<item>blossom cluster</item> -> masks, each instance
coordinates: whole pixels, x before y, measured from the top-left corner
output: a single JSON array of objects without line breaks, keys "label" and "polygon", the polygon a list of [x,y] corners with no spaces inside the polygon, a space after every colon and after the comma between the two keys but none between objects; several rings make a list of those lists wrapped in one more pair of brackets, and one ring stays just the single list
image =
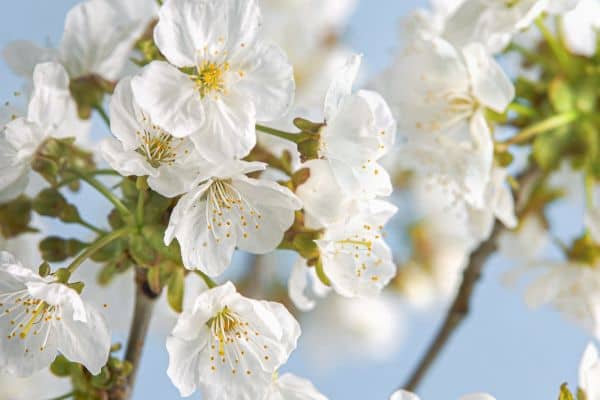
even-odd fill
[{"label": "blossom cluster", "polygon": [[[600,340],[600,208],[597,204],[600,150],[598,71],[600,4],[598,0],[433,0],[430,10],[418,10],[402,20],[403,42],[390,65],[359,90],[362,57],[338,43],[353,0],[280,2],[271,0],[85,0],[68,11],[62,39],[56,49],[18,40],[5,47],[4,57],[10,68],[24,79],[24,104],[8,102],[0,111],[0,236],[12,241],[35,231],[33,213],[84,227],[96,236],[69,240],[50,234],[39,242],[43,263],[23,262],[25,254],[12,255],[3,241],[0,257],[0,373],[28,377],[50,367],[54,374],[72,378],[75,398],[130,398],[137,365],[133,335],[123,361],[118,357],[107,303],[100,307],[88,298],[93,283],[74,279],[84,262],[101,264],[98,280],[107,285],[126,276],[136,291],[120,295],[137,299],[131,335],[150,324],[142,304],[158,302],[162,294],[177,317],[165,342],[169,357],[167,375],[183,397],[199,392],[206,400],[322,400],[327,398],[308,380],[281,371],[298,344],[306,315],[311,315],[320,347],[353,347],[371,355],[389,352],[399,340],[396,295],[423,306],[456,294],[469,262],[484,262],[475,249],[499,253],[518,266],[505,275],[509,284],[536,270],[544,270],[526,291],[525,300],[532,308],[549,303]],[[570,190],[583,204],[582,235],[564,241],[555,237],[547,209]],[[84,182],[111,203],[106,229],[87,222],[71,200]],[[261,285],[261,276],[279,274],[262,265],[277,249],[291,252],[294,263],[286,285]],[[582,361],[579,390],[589,400],[598,398],[597,352],[590,344]],[[388,236],[398,214],[412,223],[408,233],[411,255],[395,258]],[[90,138],[92,115],[102,119],[111,133],[96,146]],[[239,279],[231,268],[240,252],[251,254],[255,264]],[[559,250],[560,260],[549,260],[542,254],[551,241]],[[412,392],[399,389],[390,400],[419,400]],[[494,400],[488,393],[465,395],[461,400]],[[201,290],[188,290],[193,275],[204,282]],[[327,344],[326,330],[335,334],[336,346]],[[112,187],[98,178],[105,175],[117,183]],[[414,208],[403,207],[406,192]]]}]

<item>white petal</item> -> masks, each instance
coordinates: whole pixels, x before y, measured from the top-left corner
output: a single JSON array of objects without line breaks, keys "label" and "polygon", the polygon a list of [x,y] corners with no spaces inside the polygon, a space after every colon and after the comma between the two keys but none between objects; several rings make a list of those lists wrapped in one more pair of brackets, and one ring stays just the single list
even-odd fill
[{"label": "white petal", "polygon": [[273,385],[272,393],[264,400],[328,400],[325,396],[318,391],[310,381],[296,376],[289,373],[287,373],[277,378]]},{"label": "white petal", "polygon": [[467,395],[461,397],[460,400],[494,400],[496,399],[492,396],[488,394],[484,393],[476,393]]},{"label": "white petal", "polygon": [[104,158],[112,168],[116,170],[120,174],[124,176],[154,176],[159,174],[152,166],[150,166],[144,156],[133,150],[126,151],[123,147],[123,143],[114,138],[105,138],[100,145],[100,149]]},{"label": "white petal", "polygon": [[256,137],[255,124],[256,120],[254,106],[250,99],[241,94],[232,92],[215,99],[207,99],[203,102],[206,117],[201,126],[197,126],[198,130],[190,137],[199,152],[203,157],[215,162],[221,162],[225,158],[244,158],[256,144]]},{"label": "white petal", "polygon": [[238,68],[244,71],[244,77],[238,82],[237,86],[251,98],[255,106],[256,112],[256,120],[261,121],[272,121],[284,116],[292,105],[294,96],[295,86],[292,67],[282,49],[275,44],[258,42],[251,51],[246,55],[244,60],[240,60]]},{"label": "white petal", "polygon": [[463,53],[468,70],[471,77],[473,95],[486,106],[497,112],[502,113],[514,98],[515,94],[515,90],[511,81],[495,60],[490,57],[482,45],[473,43],[467,46],[463,49]]},{"label": "white petal", "polygon": [[341,103],[344,97],[351,94],[353,85],[356,79],[361,63],[362,56],[354,53],[347,61],[343,68],[338,73],[328,89],[325,100],[325,119],[328,121],[335,117],[341,105]]},{"label": "white petal", "polygon": [[132,87],[134,95],[138,103],[149,115],[152,121],[174,136],[183,137],[191,135],[201,126],[205,119],[205,112],[199,94],[190,78],[172,66],[164,62],[154,61],[144,68],[141,76],[136,76],[132,81]]},{"label": "white petal", "polygon": [[251,46],[256,36],[260,23],[260,14],[256,1],[232,0],[217,1],[213,0],[196,1],[192,0],[173,0],[163,6],[160,11],[158,24],[155,30],[154,37],[159,48],[169,61],[179,67],[194,66],[198,57],[206,58],[217,53],[233,53],[241,47]]},{"label": "white petal", "polygon": [[392,394],[390,400],[420,400],[420,399],[416,394],[402,390],[399,390]]},{"label": "white petal", "polygon": [[305,259],[299,258],[294,265],[291,272],[288,282],[288,295],[297,308],[302,311],[310,311],[315,307],[316,303],[315,301],[311,299],[304,293],[308,285],[308,270]]},{"label": "white petal", "polygon": [[[326,160],[310,160],[302,166],[310,169],[310,176],[308,180],[297,188],[296,193],[302,201],[309,218],[309,225],[314,228],[317,228],[337,222],[343,215],[349,199],[345,197],[344,191],[338,183],[330,165]],[[332,203],[338,205],[337,207],[331,207]]]},{"label": "white petal", "polygon": [[3,52],[4,59],[10,68],[17,74],[26,78],[31,78],[33,74],[34,69],[37,64],[49,61],[53,61],[57,59],[58,55],[56,50],[37,46],[35,43],[29,41],[17,40],[8,43]]},{"label": "white petal", "polygon": [[198,376],[200,372],[197,367],[201,353],[201,349],[206,346],[208,337],[203,335],[200,339],[187,341],[173,336],[169,336],[166,341],[166,346],[169,356],[169,365],[167,370],[167,374],[175,386],[179,391],[182,397],[190,396],[196,389],[198,380]]},{"label": "white petal", "polygon": [[133,150],[140,146],[136,133],[142,131],[138,118],[140,112],[138,108],[133,94],[132,83],[132,77],[124,77],[117,85],[111,98],[110,107],[110,126],[112,133],[123,143],[125,150]]},{"label": "white petal", "polygon": [[148,177],[148,184],[153,190],[166,197],[172,198],[190,191],[197,176],[197,171],[193,163],[188,164],[184,162],[179,162],[173,165],[166,165],[159,168],[156,175]]},{"label": "white petal", "polygon": [[28,119],[42,126],[50,126],[59,124],[65,119],[72,99],[69,88],[69,78],[66,71],[62,65],[54,62],[50,62],[37,65],[34,70],[33,79],[34,88],[28,108]]},{"label": "white petal", "polygon": [[562,17],[562,30],[565,43],[572,53],[589,57],[593,56],[597,49],[597,32],[600,25],[600,3],[596,0],[582,0],[576,8]]},{"label": "white petal", "polygon": [[78,320],[72,308],[68,305],[61,306],[62,316],[61,323],[56,324],[57,345],[60,352],[69,360],[83,364],[93,375],[97,375],[108,360],[111,344],[111,337],[105,318],[95,309],[89,305],[85,305],[85,322]]},{"label": "white petal", "polygon": [[220,275],[230,264],[236,243],[235,231],[230,231],[230,237],[226,236],[223,231],[215,232],[218,227],[213,227],[208,219],[207,204],[205,200],[200,201],[199,194],[205,191],[206,187],[202,187],[183,196],[179,201],[173,212],[165,238],[172,236],[177,237],[181,249],[184,266],[189,269],[199,269],[212,277]]},{"label": "white petal", "polygon": [[[87,1],[77,5],[68,12],[65,23],[65,30],[59,48],[61,59],[71,77],[75,78],[91,74],[97,74],[106,79],[113,80],[118,79],[138,36],[143,28],[129,20],[125,15],[121,14],[106,1]],[[105,29],[108,25],[112,29]]]},{"label": "white petal", "polygon": [[255,212],[262,216],[256,220],[249,212],[244,219],[248,221],[248,227],[239,226],[238,239],[238,247],[243,250],[259,254],[263,254],[274,250],[280,243],[286,230],[292,225],[295,217],[295,211],[301,208],[301,202],[290,190],[274,182],[263,180],[249,179],[244,176],[234,180],[233,185],[248,202]]}]

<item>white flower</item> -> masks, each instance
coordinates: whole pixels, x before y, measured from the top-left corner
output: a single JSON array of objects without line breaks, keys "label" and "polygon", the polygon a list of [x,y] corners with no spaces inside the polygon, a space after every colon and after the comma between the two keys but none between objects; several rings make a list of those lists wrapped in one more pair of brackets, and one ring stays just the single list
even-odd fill
[{"label": "white flower", "polygon": [[0,338],[0,371],[25,377],[49,366],[59,352],[72,361],[83,364],[92,374],[98,374],[107,361],[110,349],[111,339],[105,320],[99,312],[84,302],[76,291],[61,283],[55,283],[51,277],[43,278],[24,267],[9,253],[0,252],[0,326],[3,334]]},{"label": "white flower", "polygon": [[383,227],[396,212],[397,208],[391,204],[381,200],[373,200],[368,203],[360,205],[359,209],[350,211],[350,214],[345,221],[328,226],[320,239],[316,241],[319,249],[323,270],[335,291],[339,294],[346,297],[368,297],[377,295],[389,282],[396,273],[396,269],[391,250],[384,240]]},{"label": "white flower", "polygon": [[44,63],[36,66],[33,77],[34,89],[28,106],[27,117],[17,117],[8,122],[0,133],[0,202],[8,201],[20,195],[25,189],[29,180],[29,174],[33,157],[39,146],[49,137],[61,137],[72,133],[64,129],[64,124],[69,122],[68,112],[70,99],[69,82],[66,72],[60,64],[54,63]]},{"label": "white flower", "polygon": [[301,202],[290,190],[274,182],[249,178],[244,174],[265,169],[266,164],[232,160],[218,164],[208,165],[200,170],[201,176],[196,180],[199,184],[179,200],[172,213],[165,236],[166,245],[176,237],[181,247],[183,262],[186,268],[200,270],[211,276],[220,275],[229,265],[236,245],[242,250],[257,254],[263,254],[274,250],[282,240],[284,232],[290,227],[294,220],[294,212],[301,207]]},{"label": "white flower", "polygon": [[547,271],[540,276],[525,290],[525,302],[533,309],[549,304],[563,314],[567,319],[580,325],[588,332],[600,339],[600,273],[598,273],[597,267],[573,262],[551,263],[547,262],[543,266]]},{"label": "white flower", "polygon": [[352,87],[357,75],[361,61],[361,55],[352,55],[330,86],[325,99],[324,112],[326,126],[321,130],[319,156],[328,160],[335,176],[345,190],[352,192],[360,189],[373,196],[385,196],[391,194],[391,183],[386,171],[376,162],[391,150],[395,141],[396,123],[386,102],[379,94],[371,91],[361,90],[353,94]]},{"label": "white flower", "polygon": [[303,322],[303,338],[314,366],[324,368],[332,367],[339,363],[350,361],[364,363],[368,360],[377,361],[389,360],[401,346],[403,337],[401,306],[396,297],[384,294],[377,297],[349,299],[336,295],[332,295],[320,302],[316,308]]},{"label": "white flower", "polygon": [[199,387],[203,393],[204,398],[215,400],[237,399],[242,400],[254,400],[264,398],[269,390],[273,373],[286,361],[296,345],[300,332],[300,326],[286,309],[278,303],[248,299],[237,293],[232,283],[228,283],[206,291],[199,295],[192,309],[184,311],[180,316],[171,336],[167,340],[167,348],[169,355],[168,375],[183,396],[189,396]]},{"label": "white flower", "polygon": [[[314,268],[308,268],[306,261],[302,258],[298,258],[292,269],[288,282],[288,295],[296,307],[302,311],[311,311],[316,305],[316,301],[311,297],[316,297],[323,298],[330,292],[331,288],[323,284],[317,276]],[[308,281],[309,275],[312,285],[312,293],[306,293],[308,286]]]},{"label": "white flower", "polygon": [[485,206],[485,195],[486,187],[491,178],[493,161],[493,139],[483,111],[488,108],[498,112],[503,112],[514,96],[514,87],[499,65],[487,54],[480,44],[472,44],[464,48],[460,53],[446,41],[439,39],[427,40],[419,40],[409,49],[398,57],[395,63],[380,79],[382,91],[391,105],[399,124],[399,130],[404,137],[399,158],[404,167],[435,179],[439,185],[446,187],[451,196],[466,199],[473,207],[481,208]]},{"label": "white flower", "polygon": [[491,235],[496,218],[502,222],[504,226],[511,229],[517,227],[517,218],[515,214],[515,207],[513,195],[507,183],[507,179],[508,173],[506,169],[494,166],[491,174],[491,178],[486,187],[484,193],[484,202],[485,206],[481,208],[474,206],[467,205],[469,217],[469,228],[472,236],[477,240],[482,241],[487,239]]},{"label": "white flower", "polygon": [[0,386],[2,389],[2,400],[25,400],[49,398],[55,398],[73,389],[69,378],[60,378],[54,375],[50,370],[46,369],[36,373],[32,376],[19,378],[11,375],[0,375]]},{"label": "white flower", "polygon": [[566,13],[572,10],[578,6],[583,0],[548,0],[548,3],[546,7],[546,11],[550,14],[555,15],[561,15]]},{"label": "white flower", "polygon": [[[240,158],[245,156],[256,144],[255,121],[270,121],[282,116],[291,105],[294,91],[293,71],[281,49],[275,45],[259,40],[260,14],[256,0],[173,0],[166,3],[159,12],[159,22],[154,31],[154,38],[158,47],[171,64],[164,62],[153,62],[144,69],[142,76],[134,78],[132,85],[134,93],[140,106],[147,111],[154,122],[176,137],[190,136],[202,155],[217,162],[224,156]],[[185,68],[189,73],[181,72],[180,68]]]},{"label": "white flower", "polygon": [[194,147],[189,138],[176,138],[153,123],[148,114],[140,108],[133,95],[131,87],[131,78],[127,77],[120,81],[116,88],[111,100],[111,129],[116,138],[106,139],[101,146],[104,157],[112,167],[122,175],[148,176],[148,183],[151,188],[164,196],[173,197],[186,192],[189,188],[189,184],[196,176],[196,167],[198,160]]},{"label": "white flower", "polygon": [[378,162],[392,147],[395,141],[396,123],[387,105],[381,96],[375,92],[363,90],[353,94],[352,87],[360,66],[361,56],[353,55],[332,82],[326,95],[324,108],[325,126],[320,130],[319,156],[321,160],[308,162],[305,166],[311,170],[311,176],[297,191],[299,197],[303,199],[306,211],[310,218],[323,225],[337,221],[341,213],[341,207],[331,207],[331,200],[337,198],[336,204],[340,204],[344,197],[349,198],[355,197],[372,198],[379,196],[389,196],[392,191],[391,181],[387,172]]},{"label": "white flower", "polygon": [[144,28],[114,7],[109,0],[88,0],[74,6],[67,14],[63,36],[57,49],[40,47],[33,43],[26,41],[19,41],[11,42],[4,51],[4,57],[10,68],[18,74],[28,78],[32,75],[35,65],[42,62],[55,61],[63,65],[72,79],[95,74],[109,80],[114,80],[118,79],[138,36],[142,33]]},{"label": "white flower", "polygon": [[[394,393],[389,400],[421,400],[416,394],[403,390],[399,390]],[[488,394],[482,393],[476,393],[472,394],[463,396],[458,400],[495,400],[495,398]]]},{"label": "white flower", "polygon": [[565,14],[562,19],[562,32],[565,43],[571,52],[580,55],[591,57],[597,52],[598,40],[598,31],[600,28],[600,0],[581,0],[575,9]]},{"label": "white flower", "polygon": [[589,343],[586,348],[582,356],[579,367],[579,388],[585,392],[587,400],[600,400],[600,361],[597,348],[593,343]]},{"label": "white flower", "polygon": [[305,379],[301,378],[289,373],[288,373],[276,378],[275,377],[268,394],[264,400],[327,400],[327,397],[320,393],[311,382]]},{"label": "white flower", "polygon": [[321,107],[326,89],[332,78],[348,55],[348,50],[338,43],[332,43],[332,37],[341,33],[348,21],[350,15],[356,6],[357,0],[260,0],[260,6],[264,18],[263,27],[263,35],[277,43],[286,52],[293,67],[296,86],[296,92],[293,116],[288,114],[288,120],[300,115],[298,111],[308,108]]},{"label": "white flower", "polygon": [[494,54],[503,50],[510,41],[514,34],[532,24],[533,20],[546,9],[549,0],[464,0],[460,6],[456,8],[452,14],[447,17],[439,34],[443,38],[459,48],[463,48],[474,42],[482,43],[488,52]]}]

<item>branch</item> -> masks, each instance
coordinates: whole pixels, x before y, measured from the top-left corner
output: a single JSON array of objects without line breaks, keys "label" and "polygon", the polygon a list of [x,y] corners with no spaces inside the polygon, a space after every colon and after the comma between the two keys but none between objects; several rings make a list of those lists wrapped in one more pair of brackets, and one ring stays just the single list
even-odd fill
[{"label": "branch", "polygon": [[125,354],[125,360],[132,364],[132,370],[127,379],[127,383],[125,387],[121,388],[109,397],[114,400],[128,400],[132,398],[134,388],[142,354],[151,321],[155,296],[147,285],[146,275],[145,271],[138,268],[136,271],[136,285],[135,306]]},{"label": "branch", "polygon": [[[500,222],[496,220],[490,237],[485,241],[471,254],[469,263],[463,273],[463,280],[453,302],[448,311],[441,327],[411,375],[402,388],[411,391],[415,391],[432,366],[452,335],[468,315],[470,309],[472,294],[477,283],[481,277],[482,271],[488,259],[497,249],[497,239],[505,229]],[[524,172],[519,179],[519,195],[516,202],[518,213],[523,210],[539,176],[539,172],[532,168]]]}]

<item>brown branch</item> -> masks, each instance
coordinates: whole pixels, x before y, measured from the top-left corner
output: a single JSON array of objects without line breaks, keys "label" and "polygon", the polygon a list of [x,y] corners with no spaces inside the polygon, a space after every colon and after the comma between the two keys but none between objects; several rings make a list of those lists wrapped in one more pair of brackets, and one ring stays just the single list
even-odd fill
[{"label": "brown branch", "polygon": [[[443,323],[424,355],[420,360],[410,377],[402,387],[407,390],[414,391],[419,385],[445,346],[452,335],[468,315],[470,308],[471,300],[474,289],[481,277],[482,271],[488,259],[497,249],[497,239],[505,228],[500,222],[496,220],[490,237],[485,241],[471,254],[468,264],[463,273],[463,279],[461,284],[452,304],[448,310]],[[527,201],[540,175],[536,169],[529,169],[522,174],[518,180],[519,184],[519,194],[517,200],[517,209],[519,213],[525,209]]]},{"label": "brown branch", "polygon": [[134,388],[142,354],[151,321],[156,296],[148,286],[146,276],[146,272],[140,268],[136,268],[136,288],[134,312],[131,324],[128,341],[125,353],[125,360],[131,364],[132,370],[127,379],[126,385],[113,392],[110,397],[113,400],[128,400],[132,398]]}]

